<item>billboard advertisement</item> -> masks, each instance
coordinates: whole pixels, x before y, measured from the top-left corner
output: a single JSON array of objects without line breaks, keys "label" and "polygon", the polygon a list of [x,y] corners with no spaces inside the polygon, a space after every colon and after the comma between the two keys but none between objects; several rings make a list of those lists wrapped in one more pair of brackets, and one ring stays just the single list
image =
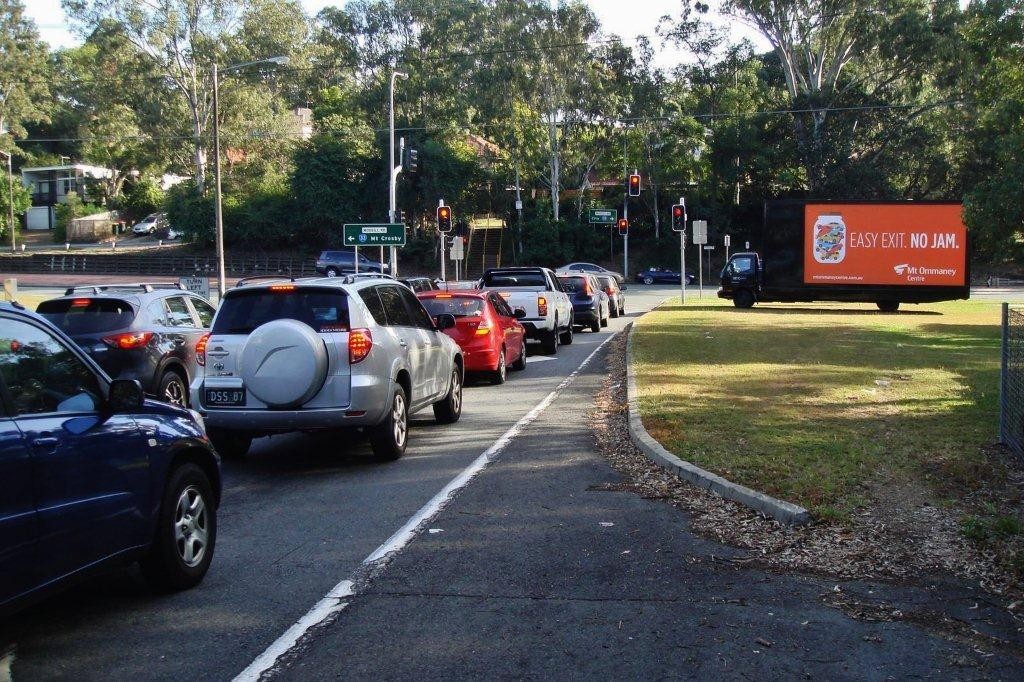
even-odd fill
[{"label": "billboard advertisement", "polygon": [[965,286],[967,247],[967,236],[960,204],[902,204],[806,204],[804,211],[804,284],[836,284],[867,285]]}]

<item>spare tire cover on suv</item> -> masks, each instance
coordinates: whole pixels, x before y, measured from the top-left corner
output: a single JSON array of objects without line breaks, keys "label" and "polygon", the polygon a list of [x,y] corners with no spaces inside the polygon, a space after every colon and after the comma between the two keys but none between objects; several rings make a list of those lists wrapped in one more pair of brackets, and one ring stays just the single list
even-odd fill
[{"label": "spare tire cover on suv", "polygon": [[280,319],[265,323],[253,331],[247,340],[241,354],[241,373],[246,389],[255,397],[272,407],[286,408],[300,406],[315,396],[324,384],[328,369],[328,357],[324,341],[311,327],[299,321],[288,319]]}]

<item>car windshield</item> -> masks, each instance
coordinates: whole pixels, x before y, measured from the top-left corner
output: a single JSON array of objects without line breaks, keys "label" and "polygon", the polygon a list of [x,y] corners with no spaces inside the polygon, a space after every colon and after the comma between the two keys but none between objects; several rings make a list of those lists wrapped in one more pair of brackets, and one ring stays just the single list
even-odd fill
[{"label": "car windshield", "polygon": [[141,222],[146,223],[150,222],[154,222],[159,218],[159,214],[151,214],[143,219]]},{"label": "car windshield", "polygon": [[421,299],[421,302],[432,317],[447,313],[459,317],[480,316],[483,311],[483,300],[475,297],[435,297]]},{"label": "car windshield", "polygon": [[127,301],[109,298],[82,298],[64,298],[41,302],[36,311],[67,334],[72,336],[106,332],[127,327],[133,322],[136,314],[133,308]]},{"label": "car windshield", "polygon": [[267,289],[237,290],[225,296],[214,322],[212,333],[217,334],[248,334],[263,324],[277,319],[292,319],[305,323],[320,333],[349,331],[348,301],[345,292],[339,289],[323,288],[295,287],[284,285]]},{"label": "car windshield", "polygon": [[486,274],[483,280],[484,287],[533,287],[537,286],[544,287],[548,285],[542,272],[496,272]]},{"label": "car windshield", "polygon": [[606,276],[597,276],[597,279],[601,286],[604,288],[612,287],[614,285],[614,281],[612,277]]}]

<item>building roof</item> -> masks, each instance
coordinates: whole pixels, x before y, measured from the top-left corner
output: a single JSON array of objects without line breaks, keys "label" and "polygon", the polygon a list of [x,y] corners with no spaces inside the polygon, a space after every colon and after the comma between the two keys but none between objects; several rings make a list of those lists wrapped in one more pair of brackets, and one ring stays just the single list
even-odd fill
[{"label": "building roof", "polygon": [[38,167],[23,167],[21,170],[22,175],[29,173],[63,171],[79,171],[86,175],[94,177],[103,178],[111,177],[112,171],[106,168],[84,164],[70,164],[68,165]]}]

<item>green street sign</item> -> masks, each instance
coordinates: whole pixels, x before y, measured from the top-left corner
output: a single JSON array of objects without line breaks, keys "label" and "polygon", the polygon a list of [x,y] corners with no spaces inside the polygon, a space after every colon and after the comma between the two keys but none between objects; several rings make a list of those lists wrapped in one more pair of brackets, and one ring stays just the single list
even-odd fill
[{"label": "green street sign", "polygon": [[615,225],[618,218],[618,213],[617,209],[589,209],[589,223],[594,224]]},{"label": "green street sign", "polygon": [[406,226],[402,224],[344,224],[344,245],[357,247],[372,246],[406,246]]}]

